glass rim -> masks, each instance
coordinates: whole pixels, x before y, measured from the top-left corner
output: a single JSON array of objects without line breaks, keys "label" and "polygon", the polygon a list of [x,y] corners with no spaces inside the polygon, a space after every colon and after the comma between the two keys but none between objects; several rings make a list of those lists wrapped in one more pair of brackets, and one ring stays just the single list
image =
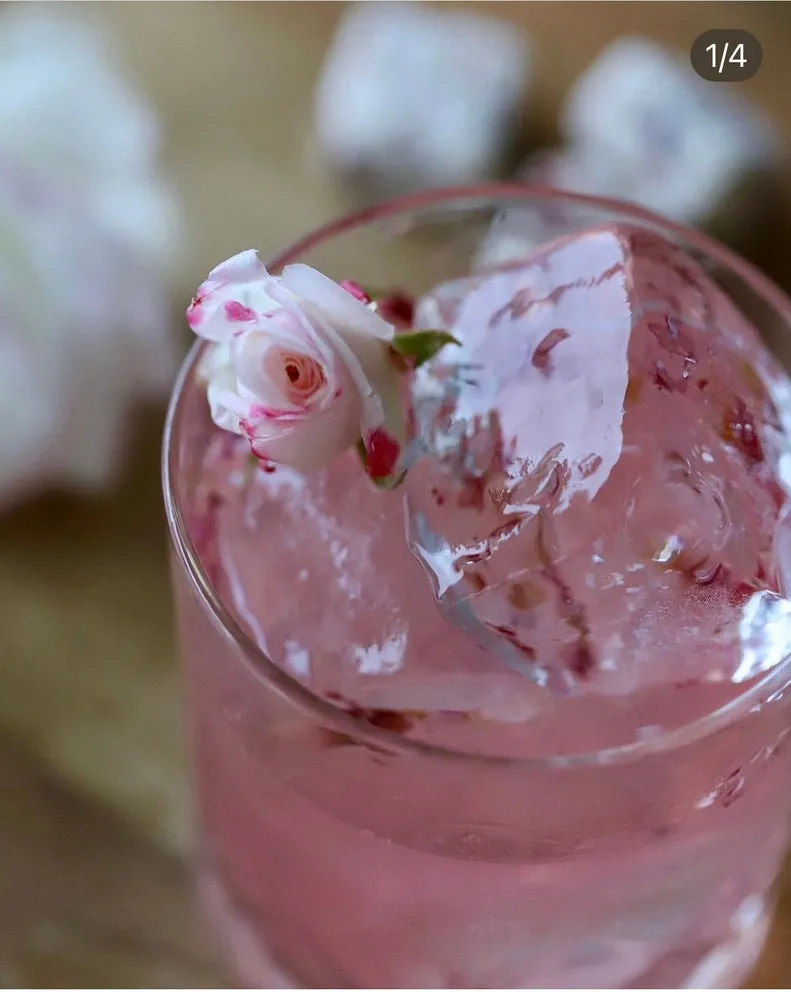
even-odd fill
[{"label": "glass rim", "polygon": [[[621,764],[690,744],[728,725],[747,712],[777,683],[776,690],[791,681],[791,653],[729,701],[692,721],[654,738],[567,755],[515,756],[483,754],[407,738],[398,733],[363,722],[313,692],[283,668],[275,664],[239,624],[214,591],[187,530],[174,482],[180,423],[193,372],[207,343],[198,340],[188,352],[173,387],[164,426],[161,466],[165,510],[172,546],[202,608],[238,649],[240,663],[246,663],[263,682],[314,721],[360,742],[396,754],[497,767],[556,769]],[[745,258],[705,234],[676,223],[626,201],[591,196],[527,184],[495,183],[480,185],[429,190],[385,200],[324,224],[303,236],[265,263],[274,272],[302,256],[305,252],[339,234],[355,230],[386,217],[465,202],[471,207],[490,205],[497,201],[523,201],[550,200],[608,211],[647,223],[699,250],[743,279],[747,286],[774,309],[791,331],[791,300],[782,289]]]}]

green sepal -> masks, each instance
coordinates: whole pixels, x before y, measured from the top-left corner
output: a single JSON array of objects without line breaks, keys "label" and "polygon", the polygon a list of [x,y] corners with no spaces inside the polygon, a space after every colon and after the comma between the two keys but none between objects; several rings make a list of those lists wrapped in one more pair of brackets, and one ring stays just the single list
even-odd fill
[{"label": "green sepal", "polygon": [[446,331],[427,329],[396,334],[390,342],[391,348],[401,356],[410,359],[413,367],[417,368],[434,357],[444,347],[449,344],[461,345],[459,341]]}]

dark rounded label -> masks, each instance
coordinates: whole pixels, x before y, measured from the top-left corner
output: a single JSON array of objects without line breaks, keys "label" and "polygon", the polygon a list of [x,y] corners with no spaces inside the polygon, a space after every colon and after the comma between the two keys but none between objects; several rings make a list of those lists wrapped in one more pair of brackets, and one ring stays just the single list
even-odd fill
[{"label": "dark rounded label", "polygon": [[708,30],[695,39],[691,47],[690,58],[693,69],[699,76],[708,81],[737,82],[744,81],[752,77],[760,68],[763,58],[762,46],[757,38],[747,30],[739,29],[718,28]]}]

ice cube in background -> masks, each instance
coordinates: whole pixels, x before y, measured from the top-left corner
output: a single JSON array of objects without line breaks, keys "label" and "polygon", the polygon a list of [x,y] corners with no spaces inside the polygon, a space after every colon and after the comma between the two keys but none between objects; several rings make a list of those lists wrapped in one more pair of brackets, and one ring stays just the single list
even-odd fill
[{"label": "ice cube in background", "polygon": [[529,85],[530,57],[528,40],[516,27],[477,13],[396,0],[390,3],[357,3],[349,6],[331,46],[318,83],[315,98],[315,129],[320,151],[331,167],[377,194],[389,194],[422,187],[463,184],[495,177],[502,169],[513,139],[521,107]]},{"label": "ice cube in background", "polygon": [[[623,194],[650,210],[687,224],[706,227],[721,215],[749,215],[749,204],[740,202],[780,163],[780,142],[776,130],[760,112],[729,87],[716,86],[697,77],[687,58],[638,37],[621,37],[608,46],[575,83],[561,111],[561,126],[570,155],[583,163],[601,155],[618,164],[618,171],[631,177]],[[581,186],[585,171],[577,168],[575,188],[581,192],[598,192]],[[569,166],[559,170],[568,178]]]},{"label": "ice cube in background", "polygon": [[[699,79],[686,59],[641,38],[623,37],[606,48],[573,86],[560,113],[564,145],[532,155],[515,174],[518,181],[587,195],[628,201],[684,224],[708,229],[725,240],[739,242],[754,226],[772,195],[772,180],[782,159],[778,133],[759,111],[732,91]],[[477,259],[479,267],[490,267],[522,258],[545,240],[601,220],[601,214],[586,218],[582,208],[537,200],[525,209],[511,208],[497,214],[483,242]]]},{"label": "ice cube in background", "polygon": [[180,352],[168,291],[179,239],[177,203],[158,173],[159,125],[151,109],[112,62],[107,38],[79,17],[35,5],[6,5],[0,13],[0,381],[0,415],[6,427],[0,443],[0,504],[53,484],[84,490],[98,490],[114,481],[126,459],[125,433],[132,407],[140,401],[164,399],[174,379]]},{"label": "ice cube in background", "polygon": [[418,373],[418,423],[429,453],[406,476],[410,538],[430,577],[442,611],[490,650],[494,635],[504,661],[561,690],[625,693],[655,682],[743,681],[791,646],[787,606],[766,594],[782,591],[775,545],[786,498],[782,469],[791,447],[774,399],[788,389],[788,380],[746,320],[698,264],[658,236],[640,228],[605,226],[554,243],[522,265],[475,277],[464,292],[456,283],[440,305],[423,299],[417,312],[455,313],[446,326],[463,343]]}]

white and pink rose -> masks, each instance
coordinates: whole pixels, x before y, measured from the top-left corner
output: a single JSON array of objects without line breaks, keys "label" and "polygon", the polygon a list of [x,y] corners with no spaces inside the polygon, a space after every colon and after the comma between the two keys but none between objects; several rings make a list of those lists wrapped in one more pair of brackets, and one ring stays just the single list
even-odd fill
[{"label": "white and pink rose", "polygon": [[286,464],[307,474],[362,440],[369,474],[381,481],[395,475],[403,445],[403,415],[398,399],[399,365],[393,327],[372,309],[365,294],[352,284],[339,285],[305,264],[288,265],[279,277],[271,276],[252,249],[238,254],[215,268],[198,290],[186,313],[193,332],[212,343],[199,370],[205,379],[212,418],[219,427],[248,437],[254,454],[262,460]]}]

